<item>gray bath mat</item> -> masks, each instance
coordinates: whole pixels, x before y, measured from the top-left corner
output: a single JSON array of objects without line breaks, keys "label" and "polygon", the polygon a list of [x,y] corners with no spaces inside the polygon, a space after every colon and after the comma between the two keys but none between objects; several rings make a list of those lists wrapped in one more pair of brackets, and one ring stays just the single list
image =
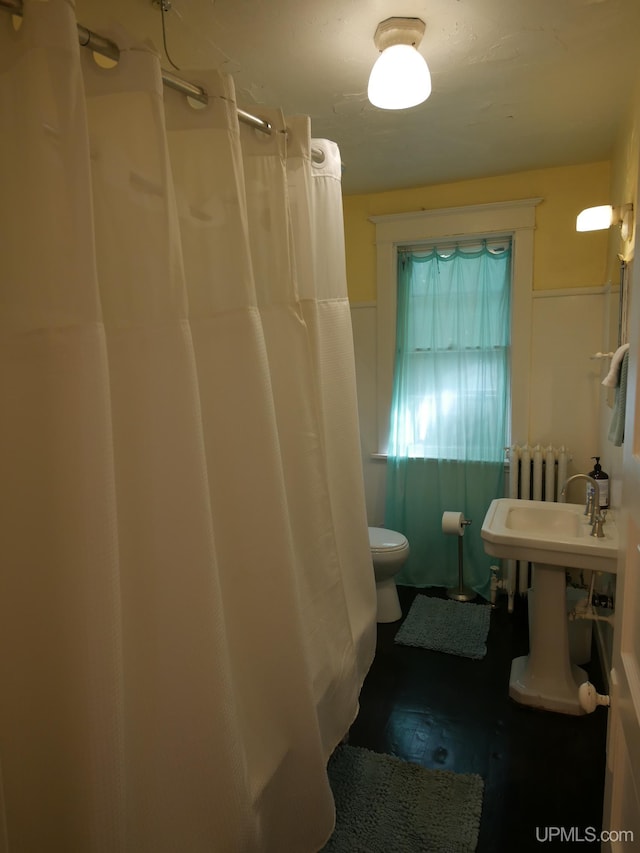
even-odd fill
[{"label": "gray bath mat", "polygon": [[348,745],[338,747],[330,759],[328,773],[336,805],[336,829],[321,853],[422,853],[430,850],[436,853],[460,853],[477,849],[484,783],[480,776],[473,774],[460,774],[444,770],[430,770],[395,757]]},{"label": "gray bath mat", "polygon": [[487,605],[459,602],[418,594],[415,598],[408,614],[395,636],[395,642],[399,644],[420,647],[474,659],[482,659],[487,653],[486,641],[489,629],[491,606]]}]

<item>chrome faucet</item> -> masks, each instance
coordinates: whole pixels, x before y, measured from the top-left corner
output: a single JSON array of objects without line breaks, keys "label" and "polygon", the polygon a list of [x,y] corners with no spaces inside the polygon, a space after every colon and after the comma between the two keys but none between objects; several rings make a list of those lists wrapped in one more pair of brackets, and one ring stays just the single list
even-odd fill
[{"label": "chrome faucet", "polygon": [[593,485],[594,489],[593,497],[590,504],[589,497],[587,497],[587,503],[585,515],[590,508],[590,522],[593,528],[597,521],[600,514],[600,501],[599,484],[594,478],[582,473],[578,473],[568,478],[563,485],[561,492],[561,496],[565,496],[567,487],[571,482],[579,479],[583,479]]}]

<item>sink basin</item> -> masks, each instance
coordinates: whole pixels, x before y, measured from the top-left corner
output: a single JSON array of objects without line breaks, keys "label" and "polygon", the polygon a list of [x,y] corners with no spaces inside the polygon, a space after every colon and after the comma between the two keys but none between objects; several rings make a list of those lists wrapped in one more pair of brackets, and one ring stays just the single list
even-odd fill
[{"label": "sink basin", "polygon": [[481,531],[485,552],[500,558],[528,561],[534,563],[615,573],[617,559],[618,535],[614,516],[610,511],[603,526],[604,538],[592,537],[589,519],[584,516],[584,507],[578,504],[532,501],[505,498],[492,501],[484,520]]},{"label": "sink basin", "polygon": [[536,534],[543,534],[548,533],[555,536],[570,537],[580,536],[581,528],[586,521],[583,515],[578,515],[572,511],[557,511],[537,502],[531,502],[538,505],[516,506],[508,508],[505,521],[506,527],[512,530],[530,532]]}]

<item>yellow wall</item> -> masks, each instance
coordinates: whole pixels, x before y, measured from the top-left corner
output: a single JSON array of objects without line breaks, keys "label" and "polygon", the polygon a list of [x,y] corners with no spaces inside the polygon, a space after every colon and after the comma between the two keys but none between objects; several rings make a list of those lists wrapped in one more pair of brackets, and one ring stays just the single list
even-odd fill
[{"label": "yellow wall", "polygon": [[541,197],[544,201],[537,207],[534,264],[534,290],[601,286],[607,281],[607,231],[578,234],[575,230],[575,217],[580,210],[586,207],[610,202],[610,171],[608,161],[584,165],[538,170],[488,178],[393,191],[344,197],[347,272],[350,302],[354,303],[376,301],[376,272],[375,227],[367,218],[376,215]]}]

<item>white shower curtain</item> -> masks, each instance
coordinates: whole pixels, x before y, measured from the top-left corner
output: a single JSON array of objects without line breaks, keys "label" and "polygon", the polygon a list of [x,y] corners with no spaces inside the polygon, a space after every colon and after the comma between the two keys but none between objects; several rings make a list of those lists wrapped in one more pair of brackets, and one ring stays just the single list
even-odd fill
[{"label": "white shower curtain", "polygon": [[309,120],[267,113],[277,132],[270,136],[237,124],[232,80],[214,73],[187,75],[210,93],[209,106],[195,110],[181,94],[162,89],[158,58],[147,48],[124,44],[117,68],[103,69],[78,46],[73,3],[25,0],[23,25],[16,31],[9,16],[0,14],[0,407],[0,546],[0,853],[164,853],[304,853],[322,848],[335,820],[325,762],[357,713],[358,693],[372,658],[375,639],[375,591],[368,546],[356,412],[353,355],[344,269],[339,153],[334,143],[310,139]]}]

